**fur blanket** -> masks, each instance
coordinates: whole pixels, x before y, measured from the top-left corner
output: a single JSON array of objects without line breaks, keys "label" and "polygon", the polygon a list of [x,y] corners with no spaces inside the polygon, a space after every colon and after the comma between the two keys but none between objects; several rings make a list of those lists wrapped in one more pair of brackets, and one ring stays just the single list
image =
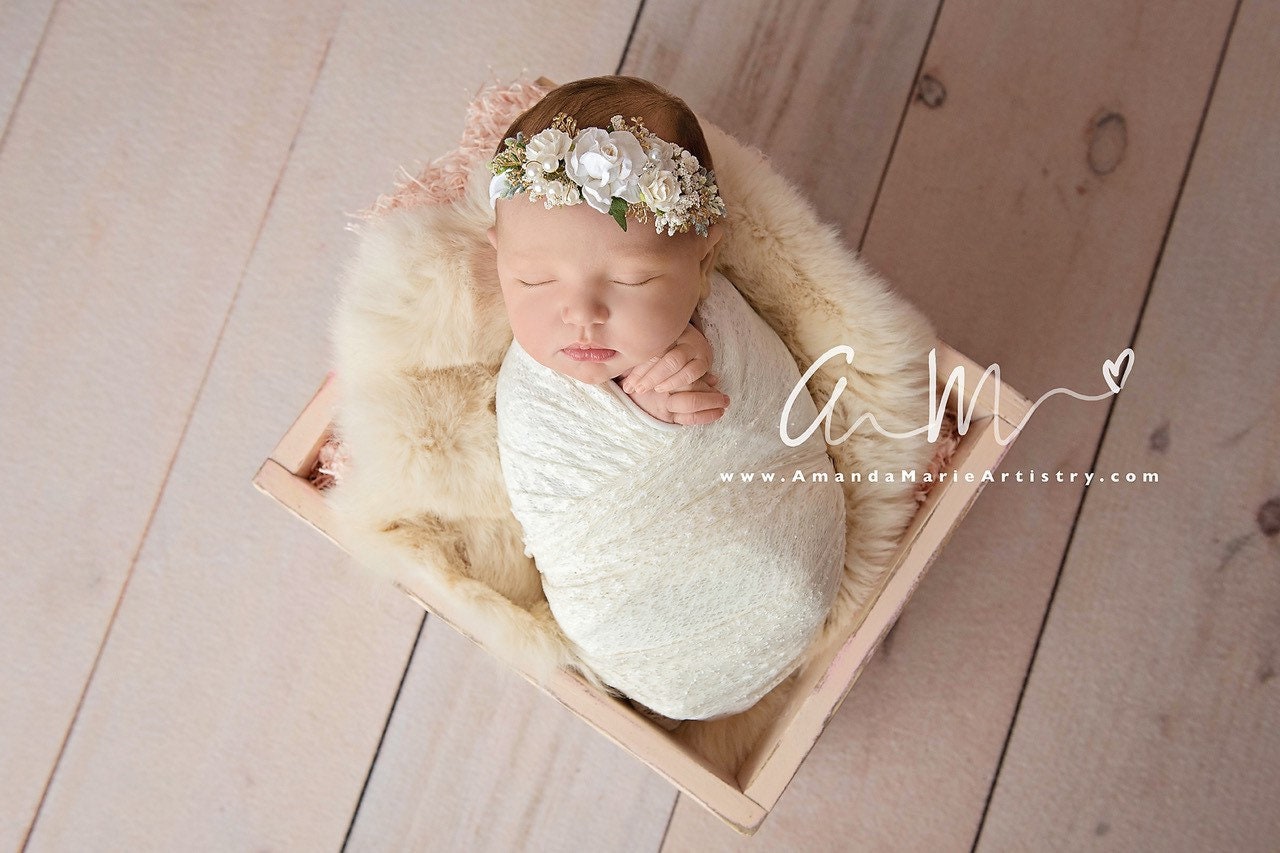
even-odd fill
[{"label": "fur blanket", "polygon": [[[398,581],[411,574],[451,588],[494,625],[489,651],[544,683],[560,667],[574,668],[598,688],[605,689],[576,654],[552,616],[504,487],[496,445],[495,386],[497,373],[512,339],[486,229],[493,223],[486,160],[510,120],[545,91],[526,85],[490,98],[485,122],[478,122],[475,103],[465,145],[447,161],[459,191],[432,197],[430,180],[402,184],[399,195],[381,198],[362,226],[357,251],[344,268],[330,332],[339,401],[333,425],[352,463],[327,495],[336,520],[335,534],[368,569]],[[806,384],[820,412],[839,378],[848,382],[834,409],[832,435],[840,435],[864,412],[872,412],[884,429],[903,433],[928,421],[928,352],[937,342],[932,325],[843,243],[838,229],[820,220],[796,187],[771,167],[765,155],[702,119],[728,215],[718,266],[787,346],[802,374],[830,347],[847,343],[857,352],[852,366],[842,358],[828,360]],[[844,568],[834,604],[811,651],[847,634],[883,578],[903,532],[918,508],[913,483],[844,483],[847,530]],[[751,709],[724,719],[684,722],[670,735],[723,767],[735,769],[783,702],[795,678],[788,678]],[[828,448],[837,472],[927,470],[935,449],[923,434],[904,439],[886,439],[864,424],[844,442]]]}]

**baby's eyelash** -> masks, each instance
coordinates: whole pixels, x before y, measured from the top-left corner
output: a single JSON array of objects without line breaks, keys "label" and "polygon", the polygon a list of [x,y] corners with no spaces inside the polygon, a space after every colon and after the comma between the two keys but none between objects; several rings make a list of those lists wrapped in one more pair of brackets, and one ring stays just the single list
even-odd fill
[{"label": "baby's eyelash", "polygon": [[[626,286],[639,286],[647,283],[655,279],[658,276],[654,276],[639,282],[630,282],[617,281],[615,282]],[[517,282],[524,287],[536,287],[551,283],[550,281],[534,283],[525,282],[517,279]]]}]

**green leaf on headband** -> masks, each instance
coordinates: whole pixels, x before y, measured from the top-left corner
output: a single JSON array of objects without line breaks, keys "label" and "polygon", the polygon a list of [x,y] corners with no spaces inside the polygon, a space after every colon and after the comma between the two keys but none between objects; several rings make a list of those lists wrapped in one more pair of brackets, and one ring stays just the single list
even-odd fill
[{"label": "green leaf on headband", "polygon": [[626,214],[628,203],[625,199],[618,197],[614,197],[610,205],[609,214],[617,221],[624,231],[627,231]]}]

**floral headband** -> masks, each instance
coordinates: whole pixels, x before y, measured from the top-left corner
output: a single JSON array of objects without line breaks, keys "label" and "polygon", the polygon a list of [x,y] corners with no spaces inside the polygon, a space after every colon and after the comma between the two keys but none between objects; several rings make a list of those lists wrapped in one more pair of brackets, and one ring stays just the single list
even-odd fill
[{"label": "floral headband", "polygon": [[650,132],[639,117],[633,117],[629,129],[620,114],[611,118],[612,131],[591,127],[578,132],[575,119],[562,112],[557,114],[549,127],[526,140],[522,131],[504,140],[505,149],[488,164],[494,175],[490,183],[491,208],[497,200],[527,191],[530,200],[544,199],[544,208],[579,204],[584,200],[594,208],[613,217],[625,231],[628,212],[643,224],[652,212],[657,233],[685,233],[691,226],[703,237],[712,221],[725,215],[724,201],[719,195],[713,171],[701,166],[695,154]]}]

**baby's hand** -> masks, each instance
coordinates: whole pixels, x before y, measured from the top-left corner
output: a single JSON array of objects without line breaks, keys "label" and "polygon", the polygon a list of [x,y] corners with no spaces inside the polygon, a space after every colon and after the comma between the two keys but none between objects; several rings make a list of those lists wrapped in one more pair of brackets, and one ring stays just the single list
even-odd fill
[{"label": "baby's hand", "polygon": [[686,328],[671,348],[666,352],[632,368],[622,378],[623,389],[629,394],[642,394],[651,390],[660,392],[693,390],[693,383],[701,378],[711,385],[717,384],[719,378],[709,371],[712,361],[711,346],[704,336],[691,324],[687,324]]}]

